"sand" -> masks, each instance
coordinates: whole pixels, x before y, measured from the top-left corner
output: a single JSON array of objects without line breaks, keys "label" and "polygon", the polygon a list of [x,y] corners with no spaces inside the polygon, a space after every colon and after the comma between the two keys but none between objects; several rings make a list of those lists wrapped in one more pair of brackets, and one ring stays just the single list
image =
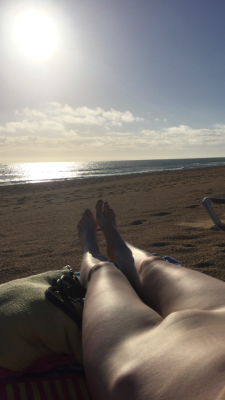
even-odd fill
[{"label": "sand", "polygon": [[[86,208],[94,209],[97,199],[107,200],[116,212],[118,228],[124,239],[133,244],[150,252],[156,252],[161,256],[170,255],[178,260],[186,267],[194,269],[225,281],[225,233],[215,227],[200,202],[204,197],[217,194],[225,193],[225,167],[210,168],[163,172],[104,178],[93,178],[81,180],[72,180],[48,183],[42,183],[6,186],[0,188],[0,283],[50,270],[59,269],[66,265],[70,265],[74,271],[79,271],[82,255],[76,227],[81,214]],[[106,247],[103,233],[99,230],[97,234],[101,252],[106,255]],[[213,207],[225,223],[225,207],[217,206]]]}]

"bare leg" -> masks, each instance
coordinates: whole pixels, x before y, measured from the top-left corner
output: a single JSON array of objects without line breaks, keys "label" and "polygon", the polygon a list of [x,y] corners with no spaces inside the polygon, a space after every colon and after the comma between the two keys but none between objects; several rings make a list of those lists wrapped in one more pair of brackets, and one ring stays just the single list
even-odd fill
[{"label": "bare leg", "polygon": [[116,226],[116,217],[114,212],[108,204],[99,199],[96,206],[96,218],[106,237],[108,253],[111,259],[115,260],[121,270],[125,275],[135,289],[142,300],[163,317],[165,317],[175,311],[194,309],[209,310],[225,307],[225,283],[193,270],[188,269],[163,261],[160,257],[156,257],[125,242],[118,233]]},{"label": "bare leg", "polygon": [[97,223],[92,212],[88,209],[83,213],[78,225],[78,233],[81,243],[83,254],[80,277],[82,285],[87,288],[90,278],[89,274],[93,266],[101,261],[110,261],[100,253],[96,237]]},{"label": "bare leg", "polygon": [[128,349],[122,349],[125,342],[129,343],[140,333],[148,332],[160,323],[163,319],[154,311],[144,305],[131,286],[124,274],[120,271],[102,255],[99,252],[96,239],[96,222],[91,212],[87,209],[81,219],[78,225],[78,232],[81,242],[84,254],[81,266],[81,278],[82,284],[88,288],[85,300],[85,304],[83,318],[83,355],[86,374],[90,390],[94,398],[103,400],[113,398],[119,400],[123,397],[118,397],[115,393],[118,382],[125,371],[121,372]]},{"label": "bare leg", "polygon": [[157,313],[143,303],[132,288],[124,274],[107,261],[101,261],[101,254],[99,260],[94,266],[98,252],[95,233],[95,229],[90,229],[93,224],[93,216],[86,210],[78,226],[78,230],[84,252],[84,256],[81,268],[83,283],[87,281],[88,287],[85,302],[83,318],[83,349],[85,370],[88,383],[93,399],[100,400],[148,400],[152,399],[165,400],[211,400],[216,398],[224,387],[225,373],[224,369],[225,353],[223,344],[225,340],[225,313],[199,311],[175,313],[163,320]]}]

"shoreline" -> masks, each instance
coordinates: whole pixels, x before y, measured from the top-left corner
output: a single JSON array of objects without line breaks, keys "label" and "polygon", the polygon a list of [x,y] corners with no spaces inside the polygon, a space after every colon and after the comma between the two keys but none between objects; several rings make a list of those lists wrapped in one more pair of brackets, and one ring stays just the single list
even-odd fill
[{"label": "shoreline", "polygon": [[[132,172],[125,172],[126,168],[122,172],[118,172],[117,174],[106,173],[105,175],[98,174],[96,175],[86,175],[81,173],[80,175],[72,177],[67,177],[52,179],[47,179],[36,181],[31,179],[27,179],[16,181],[8,181],[7,184],[5,180],[0,181],[0,188],[5,186],[24,185],[38,183],[43,183],[60,182],[65,181],[76,180],[104,178],[108,178],[135,175],[160,173],[169,172],[182,171],[196,169],[202,169],[208,168],[221,167],[225,166],[225,157],[221,158],[220,156],[216,158],[212,157],[210,158],[196,158],[191,159],[189,158],[185,159],[181,159],[149,160],[125,160],[124,163],[129,162],[148,162],[166,161],[170,162],[172,161],[176,162],[177,161],[182,162],[182,165],[176,167],[165,169],[161,165],[161,169],[149,171],[138,171],[133,170]],[[220,160],[222,159],[224,160],[223,165],[209,165],[202,164],[196,161],[203,160],[214,160],[216,159]],[[195,160],[199,166],[188,166],[184,166],[185,161],[189,161],[191,160]],[[95,174],[98,169],[94,169],[89,171],[91,171]],[[50,162],[49,162],[49,164],[55,164]],[[139,166],[135,168],[138,170]],[[104,169],[102,169],[103,174]],[[216,162],[212,163],[215,164]],[[107,165],[106,168],[107,171]]]},{"label": "shoreline", "polygon": [[57,184],[77,181],[78,182],[83,181],[87,181],[87,183],[98,180],[105,181],[105,180],[124,179],[131,177],[134,177],[150,175],[150,176],[154,175],[170,173],[184,173],[190,171],[212,169],[220,169],[220,168],[225,170],[225,165],[221,166],[213,166],[201,167],[182,169],[175,169],[159,171],[147,172],[133,172],[125,174],[111,175],[98,176],[90,177],[77,177],[57,179],[52,180],[40,181],[32,181],[27,182],[19,181],[18,183],[8,184],[0,184],[0,191],[4,188],[21,186],[34,185],[40,185]]},{"label": "shoreline", "polygon": [[[124,239],[129,242],[148,251],[157,253],[161,256],[169,255],[175,258],[188,268],[192,268],[220,279],[225,280],[225,265],[224,260],[225,246],[224,233],[214,226],[212,221],[199,202],[207,196],[225,193],[225,166],[208,167],[179,170],[172,170],[101,177],[81,178],[73,178],[68,180],[10,185],[0,186],[0,283],[49,270],[59,269],[68,264],[75,270],[79,270],[82,254],[77,234],[76,227],[81,214],[87,208],[94,210],[95,203],[100,198],[106,199],[116,212],[118,228]],[[101,253],[106,254],[105,241],[101,231],[97,235]],[[213,207],[223,221],[225,211],[218,206]]]}]

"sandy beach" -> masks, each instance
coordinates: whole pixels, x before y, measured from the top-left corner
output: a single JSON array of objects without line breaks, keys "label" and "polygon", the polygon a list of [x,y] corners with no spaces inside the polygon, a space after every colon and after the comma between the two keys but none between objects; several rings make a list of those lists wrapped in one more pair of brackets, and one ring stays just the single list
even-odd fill
[{"label": "sandy beach", "polygon": [[[79,180],[72,180],[48,183],[42,183],[6,186],[0,188],[0,283],[50,270],[58,269],[69,264],[75,272],[79,270],[82,254],[77,233],[77,223],[83,211],[87,208],[93,209],[98,198],[106,199],[116,212],[118,229],[125,240],[150,252],[156,252],[161,256],[170,255],[182,263],[185,267],[192,268],[225,281],[225,233],[216,228],[200,203],[204,197],[225,192],[225,167],[210,168],[162,172],[105,178],[94,178]],[[98,239],[101,252],[106,255],[106,246],[102,231],[97,231]],[[224,223],[225,219],[225,207],[213,206]]]}]

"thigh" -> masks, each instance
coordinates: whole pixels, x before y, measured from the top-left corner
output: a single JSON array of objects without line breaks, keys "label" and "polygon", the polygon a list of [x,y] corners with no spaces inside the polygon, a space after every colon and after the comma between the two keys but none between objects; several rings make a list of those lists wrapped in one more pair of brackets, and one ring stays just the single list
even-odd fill
[{"label": "thigh", "polygon": [[171,314],[152,330],[143,332],[126,342],[121,350],[124,362],[123,367],[119,370],[114,390],[114,399],[132,399],[147,400],[152,399],[165,400],[187,400],[191,399],[200,400],[209,400],[216,399],[224,386],[225,378],[225,350],[223,345],[225,338],[225,312],[187,310]]},{"label": "thigh", "polygon": [[140,268],[139,277],[140,292],[143,300],[147,304],[164,318],[172,312],[190,309],[210,310],[225,307],[225,283],[216,279],[194,270],[189,269],[165,262],[157,257],[150,257],[143,261]]},{"label": "thigh", "polygon": [[218,311],[203,311],[191,310],[173,313],[163,320],[159,315],[141,301],[123,274],[109,263],[99,263],[93,272],[86,296],[83,318],[83,343],[84,363],[88,385],[93,399],[100,400],[127,400],[138,399],[142,400],[157,399],[177,400],[194,398],[198,400],[210,400],[217,397],[222,389],[225,377],[224,368],[224,362],[225,356],[221,350],[221,346],[224,341],[225,313]]},{"label": "thigh", "polygon": [[154,329],[163,320],[158,314],[142,302],[122,272],[120,271],[109,262],[102,262],[95,266],[91,277],[86,296],[83,317],[82,334],[84,363],[88,384],[93,395],[94,393],[94,398],[103,399],[109,398],[109,394],[115,380],[118,372],[124,364],[124,355],[127,358],[124,352],[125,344],[132,340],[144,332]]}]

